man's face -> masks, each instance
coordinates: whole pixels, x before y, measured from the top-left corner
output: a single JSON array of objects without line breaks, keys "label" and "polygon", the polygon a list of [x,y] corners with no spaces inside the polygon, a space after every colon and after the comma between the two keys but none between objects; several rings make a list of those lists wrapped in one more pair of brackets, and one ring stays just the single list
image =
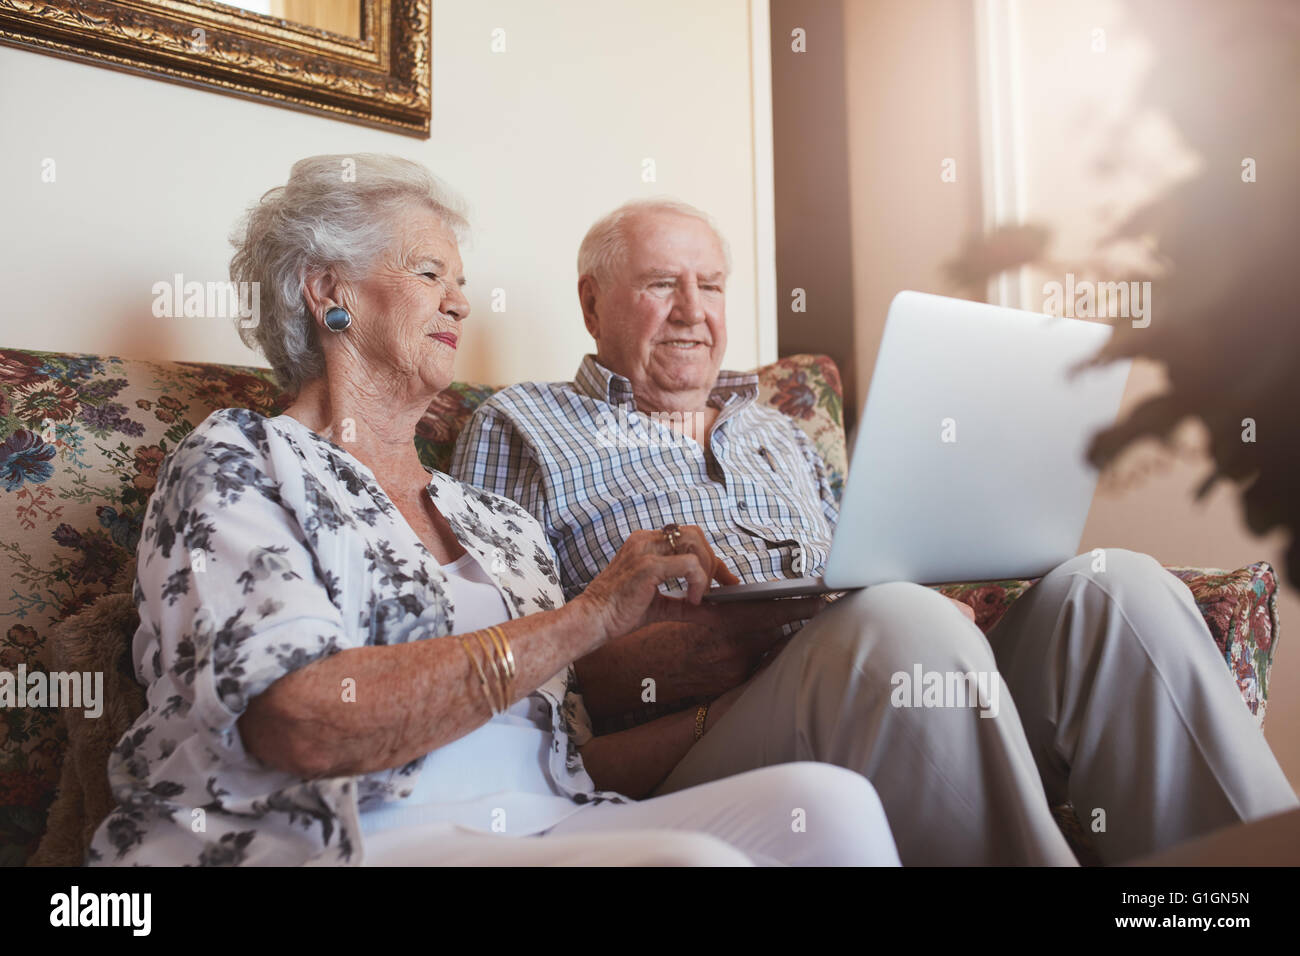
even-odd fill
[{"label": "man's face", "polygon": [[708,225],[696,218],[668,212],[642,213],[625,222],[626,256],[603,283],[583,277],[579,287],[587,327],[597,342],[597,357],[604,366],[630,380],[638,407],[645,411],[697,410],[703,406],[716,380],[726,348],[725,307],[726,264],[721,246]]}]

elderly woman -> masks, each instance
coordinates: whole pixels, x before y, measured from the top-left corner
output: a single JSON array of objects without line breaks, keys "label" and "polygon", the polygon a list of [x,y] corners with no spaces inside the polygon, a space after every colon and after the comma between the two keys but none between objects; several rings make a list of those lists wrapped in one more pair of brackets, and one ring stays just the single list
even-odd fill
[{"label": "elderly woman", "polygon": [[[515,504],[423,467],[412,441],[417,423],[438,393],[449,386],[468,308],[458,241],[466,225],[457,205],[424,168],[396,157],[316,156],[294,164],[288,183],[265,194],[237,235],[232,277],[260,285],[260,323],[240,333],[261,349],[295,400],[275,418],[234,407],[215,411],[177,445],[162,466],[141,536],[135,594],[141,620],[132,651],[149,706],[114,750],[108,772],[119,807],[96,832],[89,859],[97,864],[379,864],[684,863],[897,864],[897,855],[878,800],[866,778],[830,765],[800,763],[769,767],[663,797],[642,800],[708,727],[689,712],[618,734],[589,738],[570,663],[609,640],[656,621],[689,620],[724,626],[700,598],[712,580],[734,581],[694,526],[638,531],[580,597],[564,605],[549,543],[532,517]],[[743,628],[811,614],[808,605],[741,609]],[[682,579],[689,585],[684,599],[666,596],[659,585]],[[730,702],[719,698],[707,716],[713,720]]]}]

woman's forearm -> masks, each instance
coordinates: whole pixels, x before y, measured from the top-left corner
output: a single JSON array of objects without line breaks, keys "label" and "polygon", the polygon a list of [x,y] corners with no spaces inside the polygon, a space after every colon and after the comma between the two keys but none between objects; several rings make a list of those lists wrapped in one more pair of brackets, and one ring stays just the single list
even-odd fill
[{"label": "woman's forearm", "polygon": [[[401,766],[478,728],[492,716],[477,672],[456,636],[400,644],[347,649],[280,678],[252,701],[237,723],[247,750],[268,765],[307,778],[361,774]],[[577,600],[562,607],[502,623],[517,665],[512,702],[519,700],[601,642],[598,624]],[[476,640],[471,637],[471,648],[481,657]],[[483,661],[490,686],[494,679]]]}]

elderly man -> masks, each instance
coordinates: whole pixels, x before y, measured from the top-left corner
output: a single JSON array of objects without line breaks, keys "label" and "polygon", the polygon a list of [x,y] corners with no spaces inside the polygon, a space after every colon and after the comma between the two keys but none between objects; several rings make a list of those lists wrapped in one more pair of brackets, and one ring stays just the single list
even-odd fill
[{"label": "elderly man", "polygon": [[[1105,862],[1124,861],[1216,828],[1296,806],[1296,798],[1246,709],[1187,588],[1148,555],[1111,548],[1065,561],[1019,599],[986,639],[967,614],[934,590],[904,581],[879,585],[837,600],[781,645],[790,627],[754,631],[719,609],[716,625],[656,626],[614,640],[576,663],[587,709],[596,720],[639,708],[645,718],[685,704],[695,710],[695,743],[656,786],[661,794],[772,763],[810,759],[838,764],[868,776],[881,797],[904,864],[1074,863],[1048,806],[1070,798]],[[720,371],[726,345],[725,286],[729,265],[725,242],[703,213],[677,202],[633,202],[593,225],[579,250],[579,300],[595,346],[571,383],[517,385],[492,396],[478,411],[457,444],[452,474],[518,501],[540,521],[556,550],[566,597],[581,593],[634,529],[690,523],[704,528],[716,553],[746,582],[821,572],[838,512],[817,453],[789,418],[756,402],[756,376]],[[916,670],[943,675],[976,674],[989,690],[970,706],[918,706],[895,688]],[[658,721],[637,727],[644,747],[653,735]]]}]

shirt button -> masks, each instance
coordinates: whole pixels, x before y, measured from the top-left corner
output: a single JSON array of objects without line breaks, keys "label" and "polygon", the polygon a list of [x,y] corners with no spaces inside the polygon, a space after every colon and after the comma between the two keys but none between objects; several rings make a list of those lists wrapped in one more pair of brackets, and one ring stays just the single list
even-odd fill
[{"label": "shirt button", "polygon": [[738,508],[744,510],[747,508],[747,504],[745,500],[740,500],[737,504]]}]

